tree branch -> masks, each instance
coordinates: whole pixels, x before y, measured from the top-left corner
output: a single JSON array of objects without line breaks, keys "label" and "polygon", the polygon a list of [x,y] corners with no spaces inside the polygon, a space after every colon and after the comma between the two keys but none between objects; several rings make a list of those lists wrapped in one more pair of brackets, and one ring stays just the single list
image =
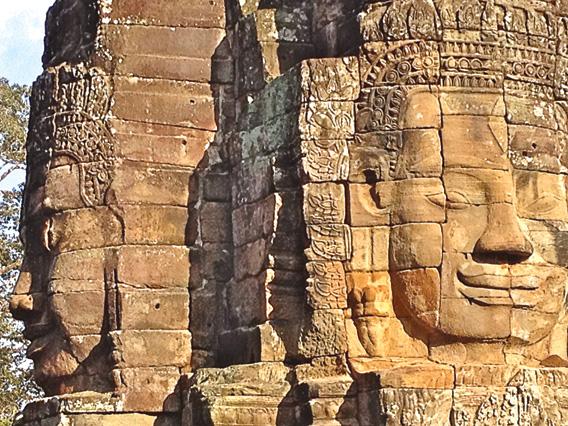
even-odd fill
[{"label": "tree branch", "polygon": [[23,170],[23,168],[21,165],[15,164],[10,167],[0,175],[0,183],[4,181],[8,176],[18,169]]},{"label": "tree branch", "polygon": [[19,267],[20,261],[18,260],[19,261],[15,261],[1,268],[0,269],[0,276],[2,276],[15,270]]}]

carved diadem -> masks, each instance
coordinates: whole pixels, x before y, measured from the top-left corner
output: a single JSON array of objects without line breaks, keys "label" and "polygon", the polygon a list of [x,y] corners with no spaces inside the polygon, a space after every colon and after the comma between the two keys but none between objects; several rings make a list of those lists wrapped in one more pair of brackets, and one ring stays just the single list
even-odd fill
[{"label": "carved diadem", "polygon": [[81,196],[86,206],[94,206],[103,204],[105,195],[112,180],[115,159],[114,152],[113,138],[107,123],[110,107],[111,87],[109,79],[101,70],[79,66],[63,66],[46,70],[33,86],[34,94],[30,121],[31,125],[27,143],[28,159],[31,164],[46,163],[58,157],[68,157],[78,164]]}]

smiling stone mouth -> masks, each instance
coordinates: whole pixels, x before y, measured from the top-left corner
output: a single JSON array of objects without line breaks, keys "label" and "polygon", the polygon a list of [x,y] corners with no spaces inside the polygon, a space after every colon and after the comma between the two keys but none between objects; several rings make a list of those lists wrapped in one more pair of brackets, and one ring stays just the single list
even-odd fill
[{"label": "smiling stone mouth", "polygon": [[52,324],[48,323],[34,323],[36,324],[26,325],[23,335],[26,339],[32,341],[36,339],[40,338],[50,333],[52,329]]},{"label": "smiling stone mouth", "polygon": [[37,324],[27,325],[23,333],[25,338],[31,342],[27,349],[26,354],[27,358],[35,361],[46,348],[48,345],[52,343],[52,338],[51,334],[53,330],[52,324],[48,323],[35,323]]},{"label": "smiling stone mouth", "polygon": [[530,275],[522,275],[516,276],[511,273],[508,266],[485,265],[468,263],[459,267],[456,273],[456,286],[458,291],[466,298],[480,305],[505,306],[524,308],[530,308],[536,305],[531,296],[539,288],[542,277]]},{"label": "smiling stone mouth", "polygon": [[32,359],[30,360],[35,360],[40,357],[40,354],[46,349],[48,345],[52,344],[52,337],[49,333],[40,337],[33,339],[31,343],[27,349],[26,354],[27,358]]}]

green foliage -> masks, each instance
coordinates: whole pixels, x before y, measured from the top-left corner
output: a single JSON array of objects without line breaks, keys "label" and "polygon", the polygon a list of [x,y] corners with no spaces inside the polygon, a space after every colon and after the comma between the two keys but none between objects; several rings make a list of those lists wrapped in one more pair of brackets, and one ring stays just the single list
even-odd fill
[{"label": "green foliage", "polygon": [[22,247],[18,237],[18,224],[23,185],[15,174],[19,170],[24,170],[25,152],[24,148],[29,110],[28,87],[10,84],[6,79],[0,78],[0,189],[0,251],[0,426],[9,425],[14,415],[25,401],[38,395],[37,389],[30,379],[30,366],[25,357],[25,342],[22,336],[21,326],[12,319],[8,309],[8,298],[17,278],[17,272],[22,256]]},{"label": "green foliage", "polygon": [[21,167],[23,166],[25,155],[23,147],[25,142],[29,112],[29,88],[26,86],[12,85],[5,79],[0,77],[0,150],[2,163]]}]

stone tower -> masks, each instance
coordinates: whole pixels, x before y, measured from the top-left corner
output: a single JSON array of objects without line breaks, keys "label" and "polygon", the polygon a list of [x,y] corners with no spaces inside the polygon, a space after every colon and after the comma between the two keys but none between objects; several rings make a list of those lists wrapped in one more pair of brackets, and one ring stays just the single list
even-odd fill
[{"label": "stone tower", "polygon": [[49,398],[30,404],[16,421],[17,426],[76,425],[290,425],[519,426],[568,424],[568,202],[568,0],[56,0],[47,17],[43,74],[35,81],[27,149],[28,167],[21,226],[26,255],[10,306],[15,317],[25,322],[36,379]]}]

